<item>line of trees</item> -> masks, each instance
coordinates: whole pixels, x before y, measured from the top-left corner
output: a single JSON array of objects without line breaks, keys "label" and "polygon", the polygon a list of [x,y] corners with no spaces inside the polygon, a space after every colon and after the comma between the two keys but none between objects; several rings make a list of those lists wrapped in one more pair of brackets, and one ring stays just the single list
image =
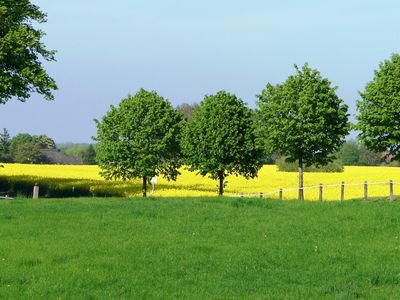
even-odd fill
[{"label": "line of trees", "polygon": [[[299,199],[303,200],[303,166],[316,165],[325,165],[333,160],[350,129],[347,106],[337,95],[329,80],[321,76],[318,70],[312,69],[306,64],[301,68],[295,67],[295,73],[282,83],[276,85],[268,84],[258,97],[258,109],[254,115],[242,101],[232,94],[223,91],[205,97],[193,114],[184,116],[171,106],[170,102],[154,92],[141,90],[134,96],[129,96],[117,107],[112,107],[102,120],[97,121],[98,161],[105,177],[109,179],[121,178],[126,179],[137,177],[143,178],[143,196],[146,196],[147,179],[160,173],[173,180],[179,175],[178,167],[183,163],[202,174],[219,180],[219,195],[223,194],[224,180],[228,174],[240,174],[250,178],[256,176],[265,153],[277,152],[287,157],[288,161],[297,162],[299,173]],[[42,41],[45,32],[34,28],[32,24],[46,22],[46,14],[28,0],[16,0],[0,3],[0,105],[14,97],[25,102],[34,91],[49,100],[53,99],[52,91],[58,88],[55,82],[42,67],[42,61],[53,61],[55,52],[47,49]],[[367,84],[357,103],[359,113],[356,129],[360,131],[359,139],[370,150],[383,152],[389,160],[400,160],[400,56],[394,53],[391,58],[381,63],[372,81]],[[3,155],[13,151],[10,144],[2,147]],[[41,144],[35,143],[25,148],[21,146],[21,151],[27,151]]]},{"label": "line of trees", "polygon": [[[143,181],[143,196],[146,196],[148,178],[161,174],[174,181],[179,174],[178,168],[183,164],[202,175],[218,180],[218,194],[223,196],[226,177],[231,174],[242,175],[249,179],[255,177],[266,155],[274,153],[285,156],[287,161],[297,163],[299,174],[299,200],[303,200],[303,171],[305,166],[323,166],[335,160],[338,153],[343,156],[345,151],[343,145],[351,127],[348,118],[348,106],[336,94],[337,87],[333,87],[328,79],[322,77],[319,71],[306,65],[300,67],[295,66],[295,73],[282,83],[276,85],[268,84],[258,97],[257,110],[252,112],[241,99],[225,91],[221,91],[213,95],[206,95],[197,107],[184,106],[185,115],[172,107],[168,100],[160,96],[154,91],[139,90],[136,95],[123,99],[118,107],[113,106],[101,120],[95,120],[98,132],[96,137],[98,154],[97,158],[104,177],[108,179],[128,179],[141,177]],[[354,127],[361,132],[359,137],[367,149],[384,152],[390,160],[400,160],[400,55],[394,54],[391,59],[382,63],[373,80],[367,84],[365,91],[360,94],[358,124]]]},{"label": "line of trees", "polygon": [[56,147],[54,140],[49,137],[45,135],[32,135],[25,133],[17,134],[12,138],[5,127],[0,134],[0,162],[11,163],[9,162],[24,163],[41,163],[45,162],[45,158],[40,150],[44,149],[55,149]]},{"label": "line of trees", "polygon": [[11,137],[6,128],[0,133],[0,163],[25,163],[29,164],[48,163],[55,163],[46,156],[46,150],[56,150],[61,151],[68,156],[80,158],[83,164],[95,164],[96,155],[95,146],[90,144],[80,145],[64,145],[58,149],[53,139],[44,134],[38,135],[31,135],[27,133],[21,133]]},{"label": "line of trees", "polygon": [[65,143],[63,144],[59,144],[58,143],[57,148],[61,151],[67,156],[72,157],[77,157],[81,158],[83,164],[88,165],[95,165],[96,163],[96,145],[85,143]]}]

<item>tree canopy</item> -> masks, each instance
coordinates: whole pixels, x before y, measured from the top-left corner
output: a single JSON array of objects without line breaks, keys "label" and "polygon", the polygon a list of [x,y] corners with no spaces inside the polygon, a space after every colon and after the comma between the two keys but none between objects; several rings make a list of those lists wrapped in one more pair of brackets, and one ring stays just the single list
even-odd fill
[{"label": "tree canopy", "polygon": [[341,148],[336,155],[339,160],[345,165],[350,166],[348,165],[372,166],[376,166],[382,163],[382,153],[372,151],[368,149],[362,144],[357,140],[350,140],[343,144]]},{"label": "tree canopy", "polygon": [[182,147],[186,162],[192,171],[196,170],[203,176],[209,175],[213,179],[219,179],[219,195],[222,195],[224,190],[224,180],[230,174],[242,175],[247,178],[254,178],[261,166],[260,160],[263,154],[256,140],[254,123],[251,117],[250,111],[242,100],[233,95],[223,91],[221,91],[214,95],[206,96],[200,104],[200,108],[196,111],[183,132]]},{"label": "tree canopy", "polygon": [[0,133],[0,162],[11,162],[12,160],[10,152],[10,148],[11,140],[10,135],[6,128],[3,128],[3,132]]},{"label": "tree canopy", "polygon": [[101,174],[107,179],[116,179],[120,178],[124,180],[138,178],[143,178],[143,196],[146,196],[147,184],[148,179],[157,175],[162,175],[168,179],[175,180],[179,173],[178,168],[180,164],[180,147],[179,142],[183,116],[173,108],[169,101],[158,95],[155,91],[151,92],[141,89],[134,96],[130,95],[121,101],[118,107],[112,107],[100,121],[96,120],[98,133],[95,139],[98,143],[96,148],[97,152],[97,161],[102,170]]},{"label": "tree canopy", "polygon": [[364,91],[360,93],[362,99],[356,103],[359,111],[357,128],[361,131],[359,135],[360,140],[370,149],[377,152],[385,152],[391,159],[400,161],[400,54],[393,54],[390,60],[386,60],[380,64],[379,69],[375,71],[375,75],[372,81],[367,84]]},{"label": "tree canopy", "polygon": [[44,157],[41,151],[43,149],[56,149],[55,143],[53,139],[44,134],[40,135],[31,135],[27,133],[21,133],[14,136],[11,140],[9,146],[9,150],[12,162],[25,163],[41,163],[46,162]]},{"label": "tree canopy", "polygon": [[287,157],[287,161],[291,162],[298,161],[299,169],[299,199],[303,201],[303,165],[324,165],[334,160],[334,154],[344,142],[344,138],[349,132],[348,116],[347,112],[348,108],[336,94],[336,88],[332,87],[328,79],[322,78],[319,71],[310,68],[306,63],[301,69],[295,66],[296,74],[289,76],[285,83],[274,85],[268,84],[258,97],[259,112],[258,117],[260,133],[264,140],[265,146],[270,153],[277,152]]},{"label": "tree canopy", "polygon": [[96,153],[95,148],[91,143],[81,154],[82,161],[83,163],[88,165],[92,165],[96,164]]},{"label": "tree canopy", "polygon": [[53,100],[52,90],[58,89],[56,83],[46,72],[42,64],[42,60],[49,61],[55,61],[54,57],[55,51],[48,50],[42,41],[43,36],[45,35],[43,31],[34,28],[33,22],[42,23],[46,22],[46,14],[40,11],[38,6],[31,4],[29,0],[0,0],[0,104],[4,104],[14,96],[21,101],[25,101],[29,98],[31,93],[35,92],[43,95],[46,100]]}]

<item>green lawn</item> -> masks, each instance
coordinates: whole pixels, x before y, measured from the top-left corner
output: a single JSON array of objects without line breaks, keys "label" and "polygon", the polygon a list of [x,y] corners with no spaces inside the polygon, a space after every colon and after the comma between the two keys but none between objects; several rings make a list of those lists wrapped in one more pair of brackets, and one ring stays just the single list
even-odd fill
[{"label": "green lawn", "polygon": [[317,203],[307,202],[303,203],[224,198],[170,199],[87,199],[25,200],[0,200],[0,299],[89,299],[176,298],[199,299],[211,298],[226,299],[256,298],[279,299],[346,299],[359,298],[394,299],[400,296],[400,203],[376,202]]}]

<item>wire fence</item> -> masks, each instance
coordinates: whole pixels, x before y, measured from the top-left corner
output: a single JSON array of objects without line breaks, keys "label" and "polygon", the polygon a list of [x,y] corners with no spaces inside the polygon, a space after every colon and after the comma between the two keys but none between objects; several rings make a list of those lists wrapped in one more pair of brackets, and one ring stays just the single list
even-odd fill
[{"label": "wire fence", "polygon": [[[373,186],[387,186],[386,190],[381,188],[373,190],[372,197],[387,197],[388,195],[390,201],[393,201],[395,197],[394,188],[395,185],[400,185],[399,181],[389,180],[391,181],[375,182],[371,182],[365,181],[361,183],[344,183],[344,182],[337,184],[322,184],[300,188],[282,188],[271,191],[251,194],[240,193],[238,196],[242,197],[279,198],[279,200],[288,199],[295,199],[293,192],[298,192],[299,190],[308,191],[317,190],[317,193],[312,195],[311,192],[308,194],[313,196],[309,199],[305,197],[306,200],[316,200],[323,201],[326,190],[330,188],[341,188],[336,192],[338,196],[334,195],[335,191],[330,191],[330,195],[329,200],[338,200],[342,201],[348,199],[362,198],[367,201],[371,195],[370,191]],[[347,188],[353,188],[352,192],[346,194]],[[362,187],[362,189],[354,191],[356,187]],[[289,197],[285,196],[289,194]]]}]

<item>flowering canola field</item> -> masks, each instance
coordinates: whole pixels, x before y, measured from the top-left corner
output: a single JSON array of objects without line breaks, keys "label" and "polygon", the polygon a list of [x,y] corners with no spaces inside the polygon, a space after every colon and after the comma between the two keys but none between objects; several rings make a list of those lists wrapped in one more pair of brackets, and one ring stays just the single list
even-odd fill
[{"label": "flowering canola field", "polygon": [[[87,185],[93,193],[98,190],[107,190],[110,194],[123,195],[128,197],[141,195],[141,180],[125,181],[105,181],[99,174],[100,169],[96,166],[48,165],[6,164],[0,170],[0,177],[13,178],[33,178],[39,184],[50,180],[54,183],[58,180],[71,186],[80,185]],[[339,184],[343,181],[347,184],[362,184],[345,186],[345,199],[362,198],[364,189],[362,183],[367,180],[369,183],[378,182],[383,184],[371,184],[368,188],[368,197],[388,197],[389,191],[389,180],[395,181],[394,194],[400,196],[400,167],[363,167],[349,166],[341,173],[304,173],[304,187],[314,186],[316,188],[306,188],[304,192],[306,200],[317,200],[319,193],[317,186],[321,183],[325,185]],[[257,178],[248,180],[240,176],[228,176],[225,196],[236,196],[242,194],[253,194],[264,193],[266,197],[277,198],[279,188],[284,189],[283,199],[296,199],[298,179],[297,173],[278,171],[275,165],[266,165],[261,169]],[[163,178],[158,178],[155,190],[155,196],[169,197],[190,196],[216,196],[218,182],[181,168],[181,173],[176,182],[168,181]],[[323,200],[338,200],[340,196],[340,186],[325,186]]]}]

